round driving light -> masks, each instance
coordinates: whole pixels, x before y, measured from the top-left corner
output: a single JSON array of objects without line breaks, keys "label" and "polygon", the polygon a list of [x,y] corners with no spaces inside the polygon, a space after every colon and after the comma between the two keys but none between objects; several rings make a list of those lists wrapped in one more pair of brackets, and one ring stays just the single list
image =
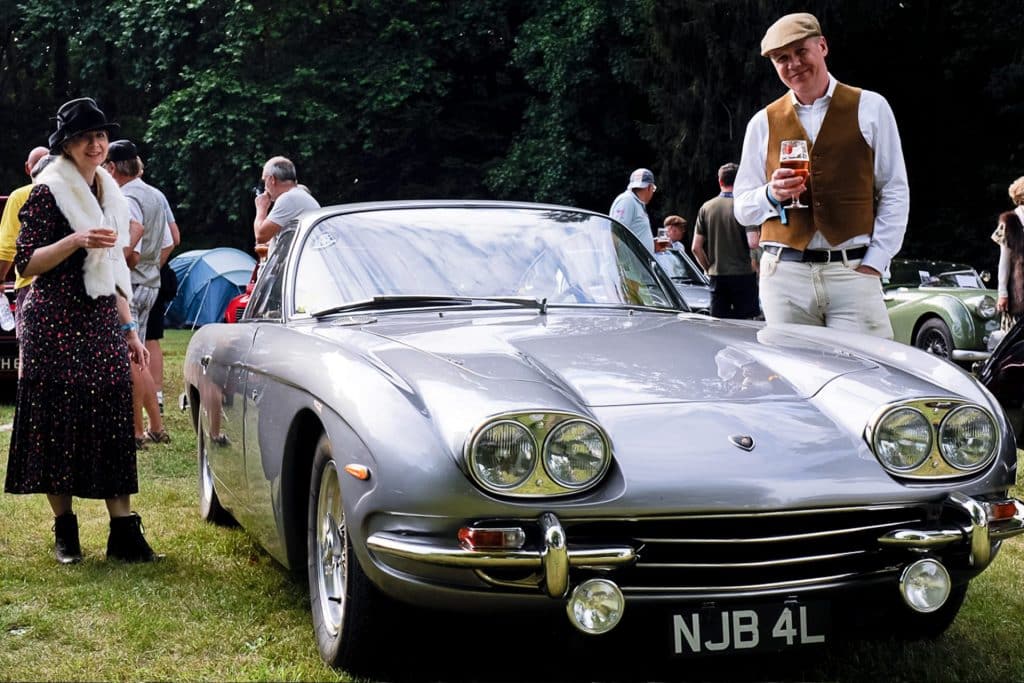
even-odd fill
[{"label": "round driving light", "polygon": [[607,579],[588,579],[574,589],[567,605],[567,611],[571,622],[579,630],[588,634],[603,634],[614,628],[621,620],[625,605],[624,597],[617,585]]},{"label": "round driving light", "polygon": [[571,420],[558,425],[549,435],[544,448],[544,465],[552,479],[561,485],[570,488],[580,488],[591,484],[604,473],[609,463],[609,450],[601,432],[592,424],[579,420]]},{"label": "round driving light", "polygon": [[951,582],[949,574],[943,565],[934,559],[923,559],[915,562],[904,569],[899,581],[901,595],[908,606],[919,613],[931,613],[941,608],[951,593]]},{"label": "round driving light", "polygon": [[536,457],[536,445],[530,433],[522,424],[511,421],[500,421],[484,429],[474,441],[470,454],[470,465],[474,475],[486,486],[497,489],[506,489],[513,488],[523,483],[531,474],[534,468]]},{"label": "round driving light", "polygon": [[932,444],[932,429],[926,417],[919,410],[904,407],[887,412],[879,423],[873,438],[873,444],[876,455],[885,467],[893,470],[904,471],[915,469],[922,464],[929,455]]},{"label": "round driving light", "polygon": [[946,416],[939,429],[939,445],[941,453],[947,462],[958,469],[971,471],[977,469],[987,464],[995,454],[998,438],[995,423],[987,412],[975,406],[966,405],[955,409]]}]

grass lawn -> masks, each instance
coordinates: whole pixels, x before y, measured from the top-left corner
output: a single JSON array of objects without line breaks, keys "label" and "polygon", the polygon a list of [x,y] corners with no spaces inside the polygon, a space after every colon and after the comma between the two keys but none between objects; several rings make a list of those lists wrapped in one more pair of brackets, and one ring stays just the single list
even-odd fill
[{"label": "grass lawn", "polygon": [[[196,504],[195,438],[185,416],[174,407],[181,388],[181,366],[189,332],[170,329],[165,344],[166,421],[174,442],[140,452],[140,493],[132,499],[154,548],[168,557],[160,563],[134,566],[104,561],[108,519],[102,502],[76,500],[85,559],[79,566],[59,567],[52,558],[52,516],[43,496],[0,495],[0,680],[23,681],[86,680],[91,681],[348,681],[352,678],[323,666],[316,652],[304,586],[269,558],[241,528],[219,528],[199,521]],[[734,658],[720,660],[712,673],[702,668],[698,678],[766,680],[927,681],[1024,681],[1024,629],[1018,627],[1024,608],[1024,539],[1008,541],[991,568],[973,583],[960,616],[943,638],[931,643],[846,642],[816,654],[776,664]],[[464,673],[463,680],[523,680],[545,669],[534,658],[559,657],[561,644],[527,632],[514,643],[491,642],[483,632],[477,644],[496,650],[490,667]],[[689,665],[679,662],[657,668],[659,680],[695,675]],[[0,432],[0,480],[5,476],[9,431]],[[8,395],[0,405],[0,426],[11,423],[14,403]],[[630,680],[648,680],[655,670],[636,660]],[[466,640],[437,638],[452,659]],[[601,669],[584,672],[585,680],[598,680]],[[404,654],[403,643],[396,643],[396,657]]]}]

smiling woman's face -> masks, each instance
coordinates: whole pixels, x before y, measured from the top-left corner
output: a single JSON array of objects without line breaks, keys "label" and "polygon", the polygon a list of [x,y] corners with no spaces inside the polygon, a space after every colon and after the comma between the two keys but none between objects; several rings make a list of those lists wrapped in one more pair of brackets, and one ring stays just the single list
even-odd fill
[{"label": "smiling woman's face", "polygon": [[89,179],[95,174],[95,169],[103,163],[107,155],[109,141],[105,130],[84,132],[71,138],[64,146],[64,151],[70,156],[81,173]]}]

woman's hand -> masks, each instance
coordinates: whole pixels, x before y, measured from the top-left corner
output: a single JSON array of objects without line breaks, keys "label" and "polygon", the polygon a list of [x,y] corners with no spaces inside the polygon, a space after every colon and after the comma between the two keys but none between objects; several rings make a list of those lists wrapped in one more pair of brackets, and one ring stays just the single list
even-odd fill
[{"label": "woman's hand", "polygon": [[996,308],[997,312],[1003,313],[1008,311],[1008,296],[1001,296],[997,298]]},{"label": "woman's hand", "polygon": [[140,339],[136,331],[134,329],[127,335],[126,340],[128,344],[130,358],[132,362],[144,368],[148,367],[149,359],[149,353],[144,344]]},{"label": "woman's hand", "polygon": [[101,227],[91,229],[87,231],[74,233],[77,247],[89,249],[107,249],[116,246],[117,234],[113,229]]}]

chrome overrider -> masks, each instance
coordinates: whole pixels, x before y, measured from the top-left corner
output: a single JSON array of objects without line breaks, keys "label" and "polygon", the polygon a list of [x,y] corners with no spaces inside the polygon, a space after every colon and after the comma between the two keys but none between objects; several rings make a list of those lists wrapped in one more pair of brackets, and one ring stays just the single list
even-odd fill
[{"label": "chrome overrider", "polygon": [[1015,508],[1013,515],[996,521],[989,520],[989,505],[958,492],[953,492],[947,497],[946,505],[964,513],[968,519],[967,525],[949,527],[942,529],[900,529],[888,532],[879,538],[879,543],[885,546],[927,551],[958,543],[968,543],[970,548],[969,560],[972,568],[978,570],[984,569],[991,561],[994,546],[1003,540],[1024,533],[1024,503],[1015,499],[1010,500]]},{"label": "chrome overrider", "polygon": [[[608,570],[637,562],[639,550],[629,545],[580,546],[568,544],[565,531],[556,515],[546,511],[538,519],[543,541],[541,548],[499,549],[471,549],[456,545],[442,545],[422,539],[389,532],[377,532],[368,537],[367,546],[375,554],[449,567],[467,568],[482,571],[498,569],[535,569],[543,577],[542,588],[550,598],[564,599],[570,590],[570,569]],[[943,504],[967,518],[965,524],[948,524],[939,528],[903,528],[889,531],[877,539],[881,546],[906,548],[924,553],[955,544],[968,545],[971,569],[979,571],[987,566],[993,557],[993,550],[1002,540],[1024,533],[1024,503],[1013,498],[1002,502],[1014,506],[1013,514],[994,521],[990,519],[990,505],[958,492],[950,493]]]}]

